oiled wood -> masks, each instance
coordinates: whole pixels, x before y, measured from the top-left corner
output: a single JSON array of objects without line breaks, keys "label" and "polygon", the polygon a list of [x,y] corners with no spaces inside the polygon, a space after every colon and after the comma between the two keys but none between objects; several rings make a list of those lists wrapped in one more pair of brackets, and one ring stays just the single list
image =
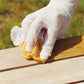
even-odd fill
[{"label": "oiled wood", "polygon": [[82,55],[84,55],[84,35],[82,36],[70,38],[59,40],[57,41],[54,47],[52,55],[49,60],[52,60],[50,59],[54,60],[58,60],[70,58],[76,57]]}]

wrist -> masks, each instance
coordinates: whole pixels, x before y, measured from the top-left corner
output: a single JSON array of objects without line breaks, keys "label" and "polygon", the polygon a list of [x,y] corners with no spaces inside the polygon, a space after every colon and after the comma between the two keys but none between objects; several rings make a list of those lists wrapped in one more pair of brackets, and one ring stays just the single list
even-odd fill
[{"label": "wrist", "polygon": [[50,0],[50,2],[54,2],[58,0]]},{"label": "wrist", "polygon": [[62,0],[50,0],[50,3],[55,4],[57,4],[58,2],[58,5],[60,1],[64,1]]}]

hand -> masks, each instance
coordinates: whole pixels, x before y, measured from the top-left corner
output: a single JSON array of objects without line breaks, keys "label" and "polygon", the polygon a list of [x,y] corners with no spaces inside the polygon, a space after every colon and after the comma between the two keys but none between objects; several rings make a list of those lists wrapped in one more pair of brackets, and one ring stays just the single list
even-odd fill
[{"label": "hand", "polygon": [[66,4],[63,3],[64,1],[58,0],[51,0],[51,2],[45,7],[33,13],[26,16],[22,22],[22,24],[21,28],[20,28],[16,26],[11,30],[11,40],[13,41],[14,45],[18,46],[22,41],[26,41],[27,45],[25,49],[25,51],[29,52],[32,51],[32,50],[35,45],[38,38],[39,37],[44,39],[44,43],[42,47],[42,50],[40,54],[40,58],[42,59],[46,59],[50,56],[51,56],[53,48],[57,38],[60,37],[62,37],[67,31],[69,27],[71,20],[72,15],[75,10],[75,9],[77,6],[77,4],[74,8],[72,5],[71,7],[73,8],[71,11],[70,6],[71,2],[68,3],[68,6],[67,4],[67,0],[65,0],[65,1]]}]

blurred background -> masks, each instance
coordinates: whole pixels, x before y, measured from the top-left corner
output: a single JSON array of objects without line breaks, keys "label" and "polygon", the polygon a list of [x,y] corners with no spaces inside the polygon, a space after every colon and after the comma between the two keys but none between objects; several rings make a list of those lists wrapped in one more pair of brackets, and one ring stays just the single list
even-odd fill
[{"label": "blurred background", "polygon": [[[14,47],[10,39],[10,31],[12,28],[13,27],[16,25],[21,26],[21,22],[26,15],[35,11],[45,6],[49,3],[49,0],[0,0],[0,49],[4,49]],[[79,5],[72,19],[71,25],[69,31],[66,33],[65,38],[74,36],[78,36],[84,34],[84,0],[79,0]]]}]

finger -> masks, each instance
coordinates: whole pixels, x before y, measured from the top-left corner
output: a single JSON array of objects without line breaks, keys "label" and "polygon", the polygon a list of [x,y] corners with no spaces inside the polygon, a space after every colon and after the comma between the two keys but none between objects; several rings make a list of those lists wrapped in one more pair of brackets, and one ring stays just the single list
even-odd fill
[{"label": "finger", "polygon": [[14,45],[17,46],[20,44],[23,39],[23,32],[21,28],[17,26],[13,27],[13,29],[11,31],[11,40],[12,40]]},{"label": "finger", "polygon": [[26,42],[27,42],[27,47],[26,45],[25,51],[30,52],[31,52],[36,43],[38,35],[39,35],[39,33],[41,30],[43,26],[43,22],[41,21],[42,19],[41,18],[37,18],[31,25],[29,29]]},{"label": "finger", "polygon": [[22,29],[24,34],[24,41],[26,41],[26,39],[28,32],[29,29],[31,24],[32,24],[35,19],[35,17],[31,14],[27,16],[23,19],[23,20],[21,24],[22,25]]},{"label": "finger", "polygon": [[49,56],[51,56],[52,52],[56,39],[58,31],[59,30],[48,30],[48,36],[45,43],[42,47],[42,50],[40,54],[40,58],[43,59],[48,59]]}]

